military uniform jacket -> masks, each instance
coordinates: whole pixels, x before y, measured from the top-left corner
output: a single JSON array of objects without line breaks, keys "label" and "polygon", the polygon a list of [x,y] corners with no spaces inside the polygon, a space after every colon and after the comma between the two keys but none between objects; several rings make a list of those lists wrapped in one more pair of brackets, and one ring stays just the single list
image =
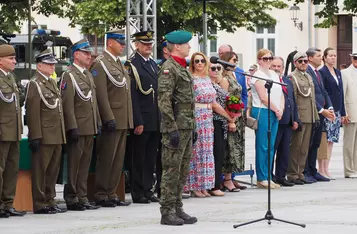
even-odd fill
[{"label": "military uniform jacket", "polygon": [[81,136],[96,135],[98,132],[98,126],[100,126],[100,118],[97,106],[96,94],[95,85],[91,74],[88,70],[84,75],[76,66],[72,66],[69,71],[65,72],[62,77],[61,84],[61,90],[63,103],[64,117],[65,127],[66,131],[73,129],[78,129]]},{"label": "military uniform jacket", "polygon": [[[159,131],[159,115],[157,95],[158,83],[158,68],[154,60],[150,59],[146,62],[140,54],[136,53],[125,65],[128,70],[131,77],[131,93],[132,97],[133,109],[134,126],[144,125],[144,131]],[[135,67],[136,71],[133,71],[132,65]],[[138,77],[134,78],[136,74]],[[137,78],[139,82],[136,81]]]},{"label": "military uniform jacket", "polygon": [[17,86],[15,81],[15,77],[10,73],[6,76],[1,70],[0,73],[0,141],[20,141],[22,132],[22,122],[21,117],[22,119],[20,100],[19,90]]},{"label": "military uniform jacket", "polygon": [[130,78],[119,59],[117,62],[105,51],[104,54],[98,57],[91,70],[96,88],[96,92],[99,111],[101,118],[103,124],[110,120],[116,119],[116,129],[121,130],[133,128],[132,105],[130,90]]},{"label": "military uniform jacket", "polygon": [[163,64],[163,66],[159,73],[158,96],[158,105],[162,116],[160,129],[162,133],[166,133],[181,129],[187,130],[190,129],[195,129],[194,102],[193,77],[188,70],[184,68],[171,57]]},{"label": "military uniform jacket", "polygon": [[296,102],[298,109],[299,118],[302,123],[315,123],[316,120],[319,120],[319,117],[315,101],[315,89],[313,81],[311,77],[308,73],[303,74],[303,73],[296,69],[290,75],[293,84],[294,94]]},{"label": "military uniform jacket", "polygon": [[47,79],[38,73],[30,80],[27,87],[26,104],[26,115],[29,131],[28,140],[41,139],[41,144],[62,144],[66,143],[64,122],[63,117],[62,102],[59,89],[57,87],[56,82],[52,79]]}]

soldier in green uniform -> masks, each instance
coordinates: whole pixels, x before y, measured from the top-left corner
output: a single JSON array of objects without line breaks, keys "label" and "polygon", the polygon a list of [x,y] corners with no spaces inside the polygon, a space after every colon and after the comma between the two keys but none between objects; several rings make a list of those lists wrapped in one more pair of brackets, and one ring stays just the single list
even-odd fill
[{"label": "soldier in green uniform", "polygon": [[49,48],[36,56],[37,71],[34,77],[33,76],[27,86],[26,105],[26,115],[29,132],[28,137],[29,143],[29,147],[32,152],[32,185],[33,209],[35,214],[52,214],[65,212],[67,210],[58,207],[54,199],[56,195],[55,187],[60,168],[60,164],[62,148],[62,144],[66,143],[61,96],[55,80],[49,77],[53,74],[57,61]]},{"label": "soldier in green uniform", "polygon": [[103,54],[98,56],[91,70],[96,87],[96,91],[99,111],[103,125],[102,134],[98,137],[97,142],[96,183],[96,188],[95,199],[97,204],[105,207],[128,206],[130,202],[120,201],[116,192],[122,172],[124,160],[127,135],[128,129],[133,129],[133,119],[131,95],[130,86],[130,78],[119,58],[123,54],[125,47],[125,37],[123,29],[115,31],[107,32],[107,46]]},{"label": "soldier in green uniform", "polygon": [[193,78],[186,68],[186,62],[185,58],[189,55],[190,46],[188,43],[192,37],[191,33],[184,31],[175,31],[166,35],[167,43],[167,47],[172,56],[166,60],[159,73],[158,96],[158,103],[162,116],[161,124],[162,142],[162,163],[163,171],[161,185],[161,199],[160,203],[161,219],[161,224],[170,225],[175,225],[192,224],[197,222],[197,218],[190,216],[184,212],[183,208],[182,197],[183,187],[187,179],[189,171],[189,164],[192,153],[192,145],[196,134],[192,134],[195,128]]},{"label": "soldier in green uniform", "polygon": [[92,49],[89,43],[85,38],[73,44],[72,49],[74,63],[67,72],[63,73],[60,85],[62,94],[65,126],[67,135],[68,174],[68,182],[65,186],[64,195],[68,210],[73,210],[82,211],[87,209],[92,210],[100,207],[90,204],[87,198],[87,180],[91,159],[94,141],[94,137],[98,132],[98,126],[100,124],[98,116],[96,94],[95,87],[92,75],[86,68],[90,66]]},{"label": "soldier in green uniform", "polygon": [[13,203],[16,191],[17,177],[19,165],[19,143],[21,139],[22,127],[22,120],[21,107],[19,90],[15,81],[15,78],[11,72],[14,70],[16,62],[14,47],[4,44],[0,46],[0,218],[6,218],[10,216],[22,216],[27,212],[16,211],[13,207]]}]

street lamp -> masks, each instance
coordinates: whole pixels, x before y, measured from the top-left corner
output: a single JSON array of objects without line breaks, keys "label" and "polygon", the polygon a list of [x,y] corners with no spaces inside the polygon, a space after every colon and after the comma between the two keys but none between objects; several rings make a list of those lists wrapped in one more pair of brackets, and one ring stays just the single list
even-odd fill
[{"label": "street lamp", "polygon": [[290,10],[291,20],[294,22],[294,26],[301,30],[302,32],[303,28],[303,23],[302,21],[298,23],[299,17],[300,9],[295,3],[294,5],[290,7],[289,12]]}]

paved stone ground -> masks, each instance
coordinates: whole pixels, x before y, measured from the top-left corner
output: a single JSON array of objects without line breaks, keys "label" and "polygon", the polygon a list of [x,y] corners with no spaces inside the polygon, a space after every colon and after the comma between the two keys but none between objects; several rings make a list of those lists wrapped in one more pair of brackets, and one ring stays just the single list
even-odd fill
[{"label": "paved stone ground", "polygon": [[[21,233],[126,233],[143,233],[147,234],[174,233],[264,233],[272,233],[276,234],[283,233],[297,234],[310,233],[322,234],[331,233],[357,233],[357,179],[343,179],[342,144],[337,144],[334,148],[331,168],[332,174],[336,176],[337,180],[327,183],[319,183],[311,185],[297,186],[290,188],[283,188],[272,191],[272,210],[275,216],[279,218],[306,224],[306,229],[273,221],[270,227],[266,221],[239,228],[233,229],[234,224],[245,222],[264,217],[267,207],[267,190],[253,188],[237,193],[227,193],[225,197],[197,198],[191,198],[184,201],[185,210],[189,213],[198,217],[199,221],[197,224],[178,227],[163,226],[159,224],[160,217],[158,204],[141,205],[133,204],[129,207],[103,208],[96,211],[72,212],[54,215],[38,215],[28,214],[22,218],[12,218],[0,220],[0,234]],[[254,163],[254,133],[248,129],[246,140],[246,162],[248,168],[250,163]],[[242,177],[242,179],[249,181],[249,177]],[[57,187],[60,192],[61,187]],[[59,198],[63,195],[59,193]]]}]

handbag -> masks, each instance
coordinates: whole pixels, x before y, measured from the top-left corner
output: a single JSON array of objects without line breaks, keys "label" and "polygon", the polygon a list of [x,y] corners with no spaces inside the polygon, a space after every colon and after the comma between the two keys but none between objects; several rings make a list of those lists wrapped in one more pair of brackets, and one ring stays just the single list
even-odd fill
[{"label": "handbag", "polygon": [[258,124],[260,113],[261,108],[260,106],[258,114],[257,119],[256,119],[252,117],[251,116],[247,117],[246,124],[247,127],[253,130],[257,130],[258,128]]}]

